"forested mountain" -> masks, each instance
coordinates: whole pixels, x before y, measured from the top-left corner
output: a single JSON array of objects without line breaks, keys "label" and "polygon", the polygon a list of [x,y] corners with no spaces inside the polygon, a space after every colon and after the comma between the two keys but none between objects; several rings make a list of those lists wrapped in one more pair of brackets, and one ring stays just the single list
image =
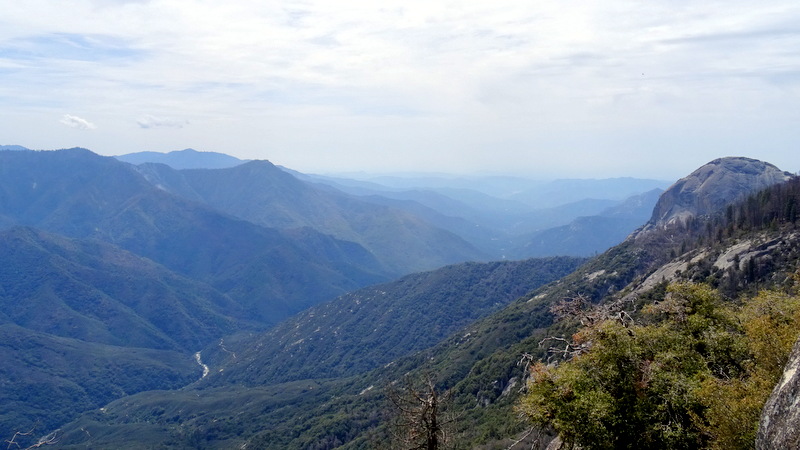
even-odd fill
[{"label": "forested mountain", "polygon": [[82,411],[99,407],[114,399],[144,390],[178,388],[201,377],[202,370],[191,355],[212,341],[233,332],[261,327],[240,305],[207,284],[177,274],[147,259],[101,241],[67,238],[24,227],[0,231],[0,353],[4,362],[0,368],[0,401],[4,406],[0,419],[0,430],[30,429],[37,421],[43,430],[51,429],[73,418]]},{"label": "forested mountain", "polygon": [[30,150],[22,146],[16,145],[0,145],[0,151],[25,151]]},{"label": "forested mountain", "polygon": [[216,170],[192,170],[176,171],[159,165],[142,165],[139,169],[152,184],[187,198],[200,201],[218,210],[263,226],[281,229],[307,227],[340,239],[358,243],[370,251],[386,269],[395,274],[402,274],[435,268],[447,264],[469,260],[485,259],[486,255],[456,235],[431,225],[421,218],[402,210],[363,201],[338,191],[320,189],[299,180],[266,161],[252,161],[233,168]]},{"label": "forested mountain", "polygon": [[73,237],[99,239],[154,261],[182,275],[202,280],[239,303],[258,322],[271,324],[320,301],[329,299],[353,289],[387,279],[389,274],[370,253],[358,244],[335,239],[310,229],[278,230],[264,227],[221,213],[206,206],[168,193],[152,185],[130,165],[80,149],[48,152],[0,152],[0,222],[6,226],[25,225]]},{"label": "forested mountain", "polygon": [[[198,385],[171,394],[169,400],[146,392],[109,405],[104,413],[87,415],[65,429],[65,444],[86,445],[119,442],[123,428],[136,431],[136,436],[151,445],[170,445],[178,448],[201,445],[217,448],[245,445],[261,448],[367,448],[389,439],[383,412],[387,410],[386,388],[406,379],[419,380],[432,375],[438,389],[450,391],[449,411],[453,414],[452,435],[466,447],[506,448],[528,428],[513,411],[527,372],[519,363],[524,354],[544,359],[548,349],[538,344],[547,336],[568,338],[574,331],[575,324],[555,322],[551,308],[562,300],[579,295],[591,304],[606,304],[619,300],[641,305],[663,298],[666,283],[681,280],[709,283],[730,297],[762,287],[791,285],[800,246],[796,209],[800,201],[800,183],[796,179],[774,186],[739,203],[709,212],[709,215],[661,227],[645,229],[579,268],[576,272],[518,299],[499,311],[464,328],[430,348],[396,360],[373,371],[338,380],[296,381],[273,386],[259,386],[260,372],[251,372],[253,379],[241,378],[237,384]],[[79,432],[80,428],[93,430],[92,442]]]},{"label": "forested mountain", "polygon": [[361,289],[305,311],[262,334],[234,345],[227,344],[225,352],[214,346],[210,349],[225,359],[215,362],[222,370],[203,381],[210,386],[233,384],[261,385],[313,378],[330,378],[356,375],[391,362],[400,357],[429,347],[456,331],[542,285],[557,280],[577,268],[584,260],[579,258],[552,258],[484,263],[466,263],[449,266],[430,272],[408,275],[398,280]]},{"label": "forested mountain", "polygon": [[[170,162],[171,157],[199,158],[207,153],[187,150],[165,154],[137,153],[116,158],[137,164],[142,174],[155,185],[174,193],[260,225],[278,228],[306,226],[338,238],[359,243],[373,253],[388,270],[400,274],[429,269],[464,260],[513,259],[564,254],[588,256],[616,244],[640,224],[637,217],[602,217],[605,209],[617,206],[629,196],[641,194],[649,188],[667,185],[663,181],[626,178],[598,180],[558,180],[547,182],[509,177],[374,177],[367,181],[306,174],[274,166],[267,161],[253,161],[233,167],[218,166],[224,170],[174,170],[178,168],[218,168],[212,164],[183,165]],[[563,246],[540,245],[552,235],[569,243]],[[602,233],[590,233],[585,230],[596,224]]]},{"label": "forested mountain", "polygon": [[[559,252],[597,242],[580,238],[608,224],[610,233],[653,219],[615,247],[581,265],[581,259],[563,258],[457,264],[387,282],[394,273],[480,256],[475,248],[442,227],[491,240],[491,234],[467,233],[471,220],[433,209],[460,210],[462,200],[419,192],[404,198],[357,197],[301,181],[263,160],[224,169],[174,169],[156,163],[135,166],[79,149],[48,152],[0,151],[0,246],[3,250],[0,274],[0,329],[5,339],[0,349],[9,366],[3,367],[0,400],[11,407],[0,416],[0,426],[19,432],[36,424],[43,434],[87,411],[58,432],[59,447],[268,448],[369,448],[389,440],[386,393],[429,379],[440,392],[447,390],[450,435],[463,445],[505,449],[529,427],[514,410],[528,374],[520,359],[545,358],[548,350],[538,344],[547,336],[569,339],[577,325],[555,320],[553,306],[576,296],[598,306],[621,302],[639,307],[663,298],[666,284],[673,281],[703,282],[731,300],[766,286],[793,288],[800,244],[797,228],[800,182],[771,165],[744,158],[717,159],[675,184],[655,202],[656,191],[625,202],[587,199],[557,208],[601,214],[577,219],[568,227],[540,232],[539,238]],[[281,320],[309,307],[314,307],[280,324]],[[506,224],[512,230],[532,224]]]},{"label": "forested mountain", "polygon": [[15,228],[0,232],[0,309],[0,322],[10,322],[33,331],[111,345],[185,351],[197,351],[214,339],[248,327],[257,327],[257,322],[251,322],[243,307],[206,284],[177,274],[147,259],[102,242],[66,238],[29,228]]},{"label": "forested mountain", "polygon": [[111,401],[137,392],[164,389],[177,389],[200,378],[204,372],[191,355],[180,351],[110,345],[35,331],[4,320],[0,324],[0,377],[3,381],[0,385],[0,427],[4,439],[10,439],[14,433],[34,430],[36,434],[25,441],[33,445],[38,437],[61,426],[83,412],[101,407]]},{"label": "forested mountain", "polygon": [[128,164],[81,149],[55,151],[4,151],[0,153],[0,321],[4,336],[3,355],[4,365],[0,401],[9,408],[0,417],[2,433],[27,429],[38,423],[46,430],[121,396],[144,390],[177,388],[200,377],[202,369],[192,354],[221,337],[241,330],[260,330],[314,304],[368,284],[389,279],[389,274],[364,247],[304,228],[279,230],[262,227],[156,188]]}]

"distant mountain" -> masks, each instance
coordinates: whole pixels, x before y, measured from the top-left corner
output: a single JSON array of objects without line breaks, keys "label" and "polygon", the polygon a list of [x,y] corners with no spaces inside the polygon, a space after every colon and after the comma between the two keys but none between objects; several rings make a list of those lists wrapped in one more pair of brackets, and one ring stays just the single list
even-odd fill
[{"label": "distant mountain", "polygon": [[30,150],[22,146],[16,145],[0,145],[0,151],[27,151]]},{"label": "distant mountain", "polygon": [[467,263],[449,266],[434,271],[409,275],[398,280],[361,289],[305,311],[253,339],[227,346],[226,352],[212,347],[227,362],[215,364],[223,368],[203,382],[219,386],[232,383],[259,385],[314,378],[329,378],[356,375],[386,364],[402,356],[427,348],[479,318],[499,309],[513,300],[545,284],[559,279],[577,268],[584,260],[580,258],[554,258],[484,263]]},{"label": "distant mountain", "polygon": [[574,225],[588,230],[595,226],[582,217],[599,215],[607,208],[620,204],[625,198],[641,194],[649,190],[667,187],[666,181],[626,178],[591,180],[573,179],[557,180],[548,182],[509,177],[471,177],[467,178],[447,177],[375,177],[356,180],[316,175],[307,175],[282,168],[303,180],[336,188],[370,202],[400,208],[420,216],[432,223],[456,234],[496,258],[525,258],[557,254],[564,251],[574,254],[588,255],[603,250],[616,243],[649,218],[652,209],[646,210],[647,217],[640,222],[638,217],[627,221],[620,218],[590,218],[606,231],[598,235],[586,233],[575,242],[559,248],[537,248],[534,236],[556,227],[563,227],[561,231],[554,230],[546,238],[546,246],[557,244],[551,239],[558,239],[564,227],[575,221]]},{"label": "distant mountain", "polygon": [[485,259],[486,255],[455,234],[434,226],[419,217],[400,209],[374,204],[332,189],[323,189],[299,180],[267,161],[252,161],[233,168],[213,170],[192,170],[174,171],[162,165],[144,164],[137,169],[154,185],[181,196],[204,203],[218,210],[263,226],[282,229],[309,227],[322,233],[359,244],[368,250],[392,273],[401,274],[430,269],[457,262]]},{"label": "distant mountain", "polygon": [[555,180],[528,190],[513,194],[508,198],[523,202],[538,208],[546,208],[573,202],[587,198],[598,198],[616,200],[620,201],[629,197],[658,188],[663,189],[668,186],[669,182],[661,180],[641,179],[626,177],[620,178],[598,179],[565,179]]},{"label": "distant mountain", "polygon": [[718,210],[725,205],[743,197],[750,193],[787,180],[791,178],[791,174],[783,171],[771,164],[745,157],[727,157],[714,160],[696,170],[686,177],[679,180],[668,189],[659,200],[653,212],[650,223],[654,225],[663,225],[711,213]]},{"label": "distant mountain", "polygon": [[230,297],[247,310],[253,320],[271,324],[316,303],[369,284],[387,279],[387,273],[370,253],[355,243],[338,240],[310,229],[278,230],[264,227],[220,213],[204,205],[175,196],[153,186],[130,165],[80,149],[49,152],[0,152],[0,222],[3,226],[26,225],[72,237],[100,239],[157,262],[182,275],[201,280]]},{"label": "distant mountain", "polygon": [[136,165],[147,163],[158,163],[167,165],[175,169],[214,169],[234,167],[247,161],[226,154],[214,152],[202,152],[189,148],[184,150],[165,153],[147,151],[114,156],[118,160]]},{"label": "distant mountain", "polygon": [[653,208],[663,191],[658,188],[643,194],[634,196],[621,203],[607,209],[596,215],[579,217],[569,224],[544,230],[527,237],[528,241],[510,255],[521,255],[537,257],[561,255],[578,256],[588,256],[602,252],[615,245],[620,243],[632,232],[645,224],[652,213]]},{"label": "distant mountain", "polygon": [[353,180],[368,183],[397,191],[418,190],[429,190],[439,192],[444,190],[477,192],[489,197],[506,198],[514,193],[536,188],[543,185],[546,181],[517,176],[471,175],[456,176],[448,174],[427,174],[409,173],[393,175],[372,175],[355,173],[357,174],[342,174],[335,176],[323,177],[335,182],[352,183]]},{"label": "distant mountain", "polygon": [[[589,198],[555,207],[533,210],[526,208],[509,213],[493,213],[479,212],[456,200],[441,201],[436,209],[421,205],[435,203],[430,201],[398,200],[405,196],[412,198],[434,197],[442,195],[429,191],[411,191],[359,197],[366,201],[387,205],[413,212],[439,227],[446,229],[462,237],[482,250],[498,259],[522,259],[555,255],[589,256],[603,251],[620,242],[630,233],[648,220],[661,189],[651,191],[622,201]],[[453,215],[440,213],[444,210]]]}]

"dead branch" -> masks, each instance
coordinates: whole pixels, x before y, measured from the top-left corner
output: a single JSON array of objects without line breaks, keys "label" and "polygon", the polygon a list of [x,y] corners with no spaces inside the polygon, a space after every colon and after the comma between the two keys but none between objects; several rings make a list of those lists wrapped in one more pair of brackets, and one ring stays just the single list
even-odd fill
[{"label": "dead branch", "polygon": [[21,437],[31,436],[38,425],[38,420],[28,432],[23,432],[17,431],[10,440],[5,441],[8,445],[7,450],[11,449],[15,445],[17,449],[28,450],[41,447],[47,445],[54,445],[58,443],[60,436],[59,437],[60,428],[42,437],[34,444],[23,449],[17,439]]},{"label": "dead branch", "polygon": [[564,319],[566,318],[578,320],[581,326],[587,327],[610,319],[619,321],[624,327],[629,327],[634,324],[634,320],[627,310],[629,307],[631,312],[635,312],[635,299],[632,298],[628,299],[623,298],[599,305],[594,305],[584,294],[579,294],[571,298],[566,298],[552,306],[549,310],[559,319]]},{"label": "dead branch", "polygon": [[406,378],[402,387],[387,389],[387,396],[393,408],[394,423],[390,430],[396,443],[401,445],[401,448],[411,450],[432,450],[443,448],[450,439],[448,425],[457,419],[443,413],[451,396],[451,391],[440,392],[436,389],[432,376],[427,375],[421,384]]},{"label": "dead branch", "polygon": [[552,345],[547,349],[548,355],[548,362],[552,361],[554,354],[564,360],[569,360],[583,353],[589,349],[591,342],[577,343],[562,337],[548,337],[541,340],[538,344],[539,348],[543,348],[547,342],[555,341],[557,345]]},{"label": "dead branch", "polygon": [[512,450],[518,445],[522,443],[532,434],[536,431],[537,435],[532,444],[531,448],[538,447],[540,443],[541,433],[541,428],[537,427],[532,427],[519,439],[510,445],[506,450]]}]

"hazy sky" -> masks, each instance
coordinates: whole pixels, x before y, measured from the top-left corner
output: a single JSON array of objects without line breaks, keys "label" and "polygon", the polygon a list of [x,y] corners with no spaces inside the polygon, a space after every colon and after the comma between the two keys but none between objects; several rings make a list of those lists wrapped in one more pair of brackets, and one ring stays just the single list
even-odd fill
[{"label": "hazy sky", "polygon": [[306,172],[365,171],[483,172],[575,177],[644,176],[673,179],[719,156],[740,155],[766,160],[794,173],[800,170],[800,11],[799,1],[505,1],[426,1],[104,0],[0,0],[0,144],[17,144],[36,149],[82,146],[104,155],[188,148],[229,153],[241,158],[260,158]]}]

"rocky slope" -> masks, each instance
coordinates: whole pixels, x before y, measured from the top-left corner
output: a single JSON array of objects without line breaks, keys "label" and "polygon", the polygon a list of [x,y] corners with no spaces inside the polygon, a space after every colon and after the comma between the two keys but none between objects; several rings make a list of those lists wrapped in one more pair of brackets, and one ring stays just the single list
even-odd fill
[{"label": "rocky slope", "polygon": [[763,410],[756,441],[756,449],[761,450],[795,449],[800,447],[800,409],[797,405],[800,401],[800,341],[798,341],[793,349],[781,380],[772,393]]}]

